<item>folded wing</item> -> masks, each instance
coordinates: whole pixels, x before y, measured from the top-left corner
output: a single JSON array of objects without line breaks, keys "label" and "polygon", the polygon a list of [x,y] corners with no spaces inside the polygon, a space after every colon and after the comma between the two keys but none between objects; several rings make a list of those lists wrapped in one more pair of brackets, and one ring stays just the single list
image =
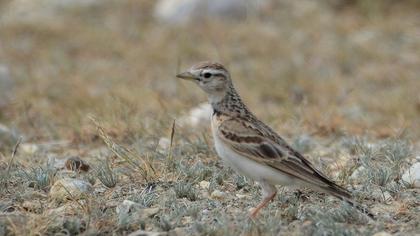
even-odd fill
[{"label": "folded wing", "polygon": [[218,133],[219,137],[230,146],[232,150],[257,162],[262,163],[294,178],[296,178],[312,186],[330,193],[338,197],[351,198],[351,194],[345,189],[337,185],[317,169],[305,158],[299,153],[286,144],[281,140],[277,141],[274,135],[263,135],[273,131],[257,127],[250,122],[234,118],[226,120],[219,126]]}]

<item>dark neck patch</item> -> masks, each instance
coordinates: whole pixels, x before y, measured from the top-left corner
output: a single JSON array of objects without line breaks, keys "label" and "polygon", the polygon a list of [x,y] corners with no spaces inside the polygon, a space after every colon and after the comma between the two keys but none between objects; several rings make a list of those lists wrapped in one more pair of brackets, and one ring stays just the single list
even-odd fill
[{"label": "dark neck patch", "polygon": [[213,108],[213,115],[212,113],[213,116],[216,115],[218,116],[222,114],[222,112],[218,110]]}]

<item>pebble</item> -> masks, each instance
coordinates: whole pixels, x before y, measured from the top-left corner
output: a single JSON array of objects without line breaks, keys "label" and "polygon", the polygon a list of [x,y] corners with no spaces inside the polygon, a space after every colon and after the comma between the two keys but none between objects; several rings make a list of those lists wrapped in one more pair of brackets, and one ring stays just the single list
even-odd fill
[{"label": "pebble", "polygon": [[210,197],[213,199],[217,199],[221,200],[225,198],[226,197],[226,193],[223,192],[218,190],[214,190],[211,194]]},{"label": "pebble", "polygon": [[161,137],[158,142],[157,152],[158,151],[162,153],[164,153],[168,151],[170,147],[170,139],[165,137]]},{"label": "pebble", "polygon": [[30,143],[22,143],[24,144],[20,144],[19,149],[22,152],[28,155],[32,155],[40,151],[40,147],[36,144]]},{"label": "pebble", "polygon": [[189,224],[193,222],[193,218],[190,216],[185,216],[183,217],[182,218],[181,222],[184,226],[185,225]]},{"label": "pebble", "polygon": [[210,182],[208,181],[201,181],[199,184],[200,188],[205,189],[209,189],[210,185]]},{"label": "pebble", "polygon": [[150,231],[138,230],[133,232],[127,235],[130,236],[165,236],[169,234],[166,232],[156,232]]},{"label": "pebble", "polygon": [[420,188],[420,162],[416,162],[418,163],[414,163],[410,168],[406,170],[402,176],[402,180],[406,183],[415,188]]},{"label": "pebble", "polygon": [[144,220],[145,219],[153,216],[157,214],[160,210],[159,208],[143,208],[143,206],[142,205],[132,201],[128,200],[124,200],[121,204],[116,207],[116,211],[120,219],[121,218],[130,215],[131,218],[136,219],[140,219]]},{"label": "pebble", "polygon": [[236,197],[240,199],[245,198],[248,196],[244,194],[236,194]]},{"label": "pebble", "polygon": [[65,178],[57,181],[54,184],[51,188],[50,193],[50,197],[56,201],[57,202],[64,202],[71,199],[71,200],[80,199],[84,198],[85,195],[90,193],[94,190],[93,189],[91,184],[85,181],[77,179],[69,178]]}]

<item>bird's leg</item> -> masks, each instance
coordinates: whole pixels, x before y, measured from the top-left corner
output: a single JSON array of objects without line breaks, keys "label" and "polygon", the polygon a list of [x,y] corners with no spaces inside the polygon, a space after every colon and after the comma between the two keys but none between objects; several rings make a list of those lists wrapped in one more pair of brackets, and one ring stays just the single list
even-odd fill
[{"label": "bird's leg", "polygon": [[260,210],[266,206],[275,196],[277,194],[277,190],[276,187],[270,184],[269,184],[265,181],[260,181],[259,184],[261,185],[263,192],[263,198],[261,202],[251,211],[250,216],[251,218],[255,218]]}]

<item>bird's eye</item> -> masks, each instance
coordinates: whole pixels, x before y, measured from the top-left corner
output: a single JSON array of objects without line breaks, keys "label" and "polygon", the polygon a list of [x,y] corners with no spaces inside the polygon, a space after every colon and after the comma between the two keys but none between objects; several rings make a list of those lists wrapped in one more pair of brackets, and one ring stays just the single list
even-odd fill
[{"label": "bird's eye", "polygon": [[208,73],[204,73],[203,77],[204,75],[204,78],[209,78],[213,75],[211,73],[207,72]]}]

